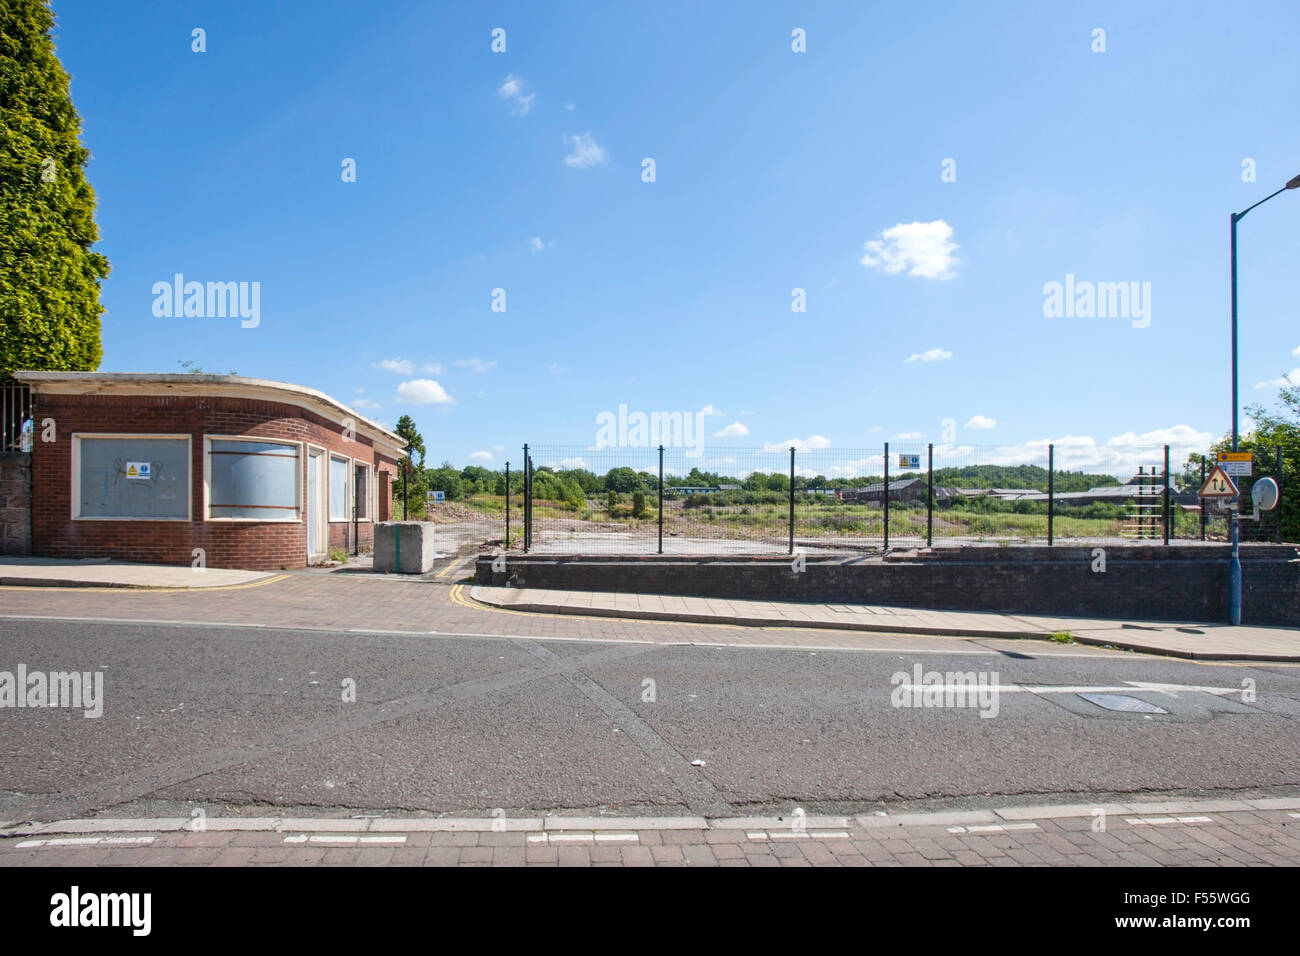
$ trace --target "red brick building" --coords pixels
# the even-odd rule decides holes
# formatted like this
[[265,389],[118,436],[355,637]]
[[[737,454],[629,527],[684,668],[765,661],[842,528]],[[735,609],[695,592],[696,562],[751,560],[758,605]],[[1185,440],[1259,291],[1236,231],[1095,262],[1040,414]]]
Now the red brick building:
[[335,548],[371,547],[374,522],[388,520],[404,440],[319,391],[286,383],[223,375],[62,372],[17,372],[14,377],[32,391],[32,549],[36,555],[56,557],[107,557],[130,561],[254,569],[298,568],[323,559]]

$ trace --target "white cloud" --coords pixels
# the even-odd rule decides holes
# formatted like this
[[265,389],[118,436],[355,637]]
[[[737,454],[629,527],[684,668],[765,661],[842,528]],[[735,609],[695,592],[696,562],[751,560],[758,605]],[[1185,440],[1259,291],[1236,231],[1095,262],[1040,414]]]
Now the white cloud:
[[749,429],[743,424],[738,421],[736,421],[714,433],[713,437],[742,437],[750,434]]
[[929,222],[900,223],[881,232],[880,239],[867,241],[861,264],[873,268],[879,268],[892,275],[907,270],[909,276],[942,280],[952,278],[957,261],[953,254],[958,246],[952,241],[953,229],[943,219]]
[[918,361],[927,363],[931,362],[947,360],[953,358],[953,352],[949,350],[938,348],[934,348],[922,353],[915,353],[905,360],[905,364]]
[[589,466],[582,457],[569,457],[556,461],[546,462],[548,467],[565,470],[574,469],[580,469],[589,470]]
[[380,368],[403,375],[409,375],[413,373],[414,369],[414,365],[410,360],[397,358],[395,359],[384,359],[374,365],[374,367]]
[[413,404],[456,404],[455,399],[450,396],[436,380],[420,378],[400,383],[397,389],[398,397]]
[[586,168],[606,162],[608,158],[607,152],[595,142],[590,133],[586,133],[573,136],[565,135],[564,142],[572,147],[572,151],[564,158],[564,162],[572,168]]
[[491,370],[497,363],[494,361],[485,361],[479,358],[475,357],[470,359],[460,360],[453,363],[455,366],[468,368],[475,373],[485,373]]
[[1272,387],[1282,388],[1300,384],[1300,368],[1295,368],[1282,377],[1271,380],[1261,381],[1255,385],[1255,389],[1262,389]]
[[475,451],[468,456],[470,460],[479,461],[491,461],[493,457],[492,452],[485,450]]
[[701,409],[700,408],[700,413],[706,416],[721,416],[727,414],[723,411],[718,409],[711,404],[708,404]]
[[818,435],[813,435],[806,439],[793,438],[782,442],[764,444],[764,451],[770,452],[787,450],[791,447],[795,448],[797,452],[830,448],[832,444],[828,438]]
[[525,82],[515,74],[508,74],[498,91],[498,95],[507,102],[512,112],[520,116],[525,115],[530,111],[536,94],[524,92]]
[[935,447],[936,460],[969,463],[972,455],[979,455],[980,463],[1002,465],[1035,464],[1046,468],[1049,444],[1055,444],[1055,468],[1062,470],[1077,470],[1110,474],[1126,479],[1137,473],[1138,467],[1163,466],[1163,445],[1169,444],[1171,468],[1178,469],[1191,451],[1205,452],[1217,436],[1209,432],[1202,432],[1184,424],[1142,433],[1129,432],[1098,442],[1094,437],[1068,435],[1060,438],[1035,440],[1016,445],[999,446],[991,451],[964,446],[943,445]]
[[1291,354],[1296,357],[1300,358],[1300,346],[1297,346],[1292,352]]
[[981,430],[988,430],[996,427],[996,419],[991,418],[981,415],[974,415],[965,425],[966,428]]
[[554,248],[555,244],[554,240],[544,240],[538,236],[529,238],[528,243],[530,248],[534,253],[538,253],[550,248]]

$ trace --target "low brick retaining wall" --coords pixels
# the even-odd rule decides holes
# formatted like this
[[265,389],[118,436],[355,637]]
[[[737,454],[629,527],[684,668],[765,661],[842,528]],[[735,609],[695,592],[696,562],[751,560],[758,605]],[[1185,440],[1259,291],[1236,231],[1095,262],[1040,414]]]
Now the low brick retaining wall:
[[[804,556],[804,570],[796,572],[789,557],[734,557],[509,555],[505,571],[492,571],[493,555],[480,556],[476,565],[477,583],[583,591],[606,591],[767,600],[865,604],[945,610],[983,610],[1014,613],[1215,623],[1227,622],[1228,547],[1224,546],[1173,546],[1128,545],[1106,547],[1105,573],[1094,571],[1094,547],[964,547],[886,556]],[[1243,624],[1300,627],[1300,552],[1293,546],[1242,545]]]

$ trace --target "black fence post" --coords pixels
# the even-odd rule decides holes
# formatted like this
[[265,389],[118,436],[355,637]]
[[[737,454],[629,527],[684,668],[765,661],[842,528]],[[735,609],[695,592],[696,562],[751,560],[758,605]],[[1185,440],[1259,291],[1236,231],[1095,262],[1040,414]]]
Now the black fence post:
[[1048,547],[1053,546],[1054,542],[1054,444],[1049,444],[1048,505],[1048,520],[1047,524],[1048,540]]
[[790,446],[790,455],[789,494],[789,538],[788,553],[793,555],[794,551],[795,496],[794,482],[795,478],[795,446]]
[[524,553],[528,552],[531,546],[532,514],[531,489],[531,461],[528,451],[528,446],[526,442],[523,446],[524,466],[524,479],[523,483],[524,503]]
[[663,476],[664,446],[659,444],[658,449],[659,466],[658,479],[658,553],[663,555],[663,502],[664,480]]
[[883,493],[883,549],[888,552],[889,546],[889,443],[885,441],[884,446]]
[[1163,496],[1164,524],[1164,545],[1169,545],[1170,539],[1170,526],[1172,518],[1171,502],[1170,473],[1170,446],[1166,444],[1164,448],[1164,492]]
[[402,520],[406,521],[408,517],[407,509],[408,505],[407,474],[410,467],[409,456],[408,451],[408,459],[402,462],[402,466],[401,470],[402,474]]
[[[1200,540],[1206,541],[1206,523],[1205,498],[1198,498],[1198,508],[1200,516]],[[1200,487],[1204,487],[1206,475],[1206,462],[1202,455],[1201,466]]]
[[1278,544],[1283,543],[1283,531],[1282,527],[1283,509],[1282,493],[1283,489],[1283,453],[1282,444],[1275,446],[1275,473],[1279,496],[1276,512],[1277,518],[1277,527],[1276,540]]
[[933,474],[933,446],[931,442],[928,447],[927,482],[927,547],[932,547],[934,499]]
[[506,508],[505,525],[505,550],[510,550],[510,525],[511,521],[510,508],[510,465],[508,461],[505,464],[505,504]]

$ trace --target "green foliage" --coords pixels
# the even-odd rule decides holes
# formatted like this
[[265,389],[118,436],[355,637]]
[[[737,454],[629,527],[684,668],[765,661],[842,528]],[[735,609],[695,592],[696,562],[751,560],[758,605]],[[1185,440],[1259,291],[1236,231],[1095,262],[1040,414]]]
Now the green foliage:
[[633,493],[632,516],[636,518],[644,518],[646,514],[646,497],[644,492],[639,489]]
[[604,477],[602,490],[611,490],[623,494],[629,494],[639,490],[657,490],[658,484],[658,476],[643,472],[639,472],[627,467],[613,468]]
[[83,170],[91,153],[80,144],[81,120],[69,96],[69,77],[58,61],[50,34],[54,18],[45,0],[3,0],[0,4],[0,264],[0,380],[18,369],[57,370],[96,370],[102,358],[99,283],[110,271],[106,257],[89,249],[99,238],[94,218],[95,196]]
[[[425,496],[428,486],[423,465],[425,457],[425,448],[423,439],[410,415],[402,415],[398,421],[393,431],[408,443],[408,454],[400,463],[400,472],[393,485],[394,501],[394,518],[407,519],[423,514]],[[402,503],[401,494],[403,475],[406,483],[406,500]],[[398,510],[399,503],[404,505]]]
[[[219,374],[221,373],[210,372],[202,368],[192,361],[182,360],[177,363],[186,371],[193,374]],[[225,374],[232,376],[239,374],[233,370]]]
[[608,493],[607,502],[607,509],[611,514],[617,509],[619,500],[618,492],[611,488]]
[[424,470],[424,483],[428,490],[443,491],[447,501],[460,501],[464,495],[464,486],[461,479],[461,473],[446,461],[439,468]]
[[[1255,424],[1254,431],[1239,439],[1239,450],[1253,452],[1253,476],[1239,479],[1242,512],[1247,515],[1251,511],[1250,494],[1255,481],[1266,476],[1276,478],[1276,448],[1281,447],[1283,461],[1281,481],[1282,498],[1278,506],[1281,511],[1283,541],[1300,543],[1300,381],[1281,388],[1278,398],[1280,407],[1273,411],[1259,405],[1248,406],[1246,410]],[[1212,447],[1212,456],[1221,451],[1231,451],[1231,439],[1226,437]],[[1270,527],[1276,528],[1276,517],[1270,516]],[[1243,530],[1250,527],[1250,522],[1242,522]]]

